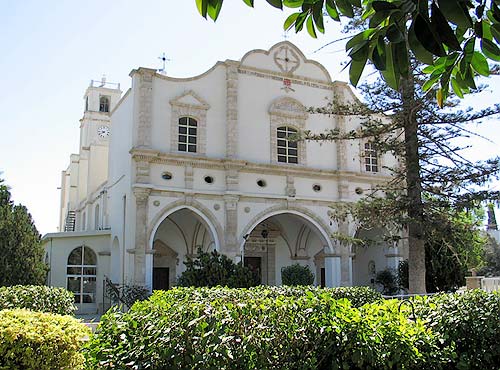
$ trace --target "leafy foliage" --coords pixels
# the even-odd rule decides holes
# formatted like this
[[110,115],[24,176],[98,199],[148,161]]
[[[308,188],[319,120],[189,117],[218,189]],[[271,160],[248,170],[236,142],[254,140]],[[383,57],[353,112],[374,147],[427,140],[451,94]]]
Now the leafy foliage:
[[206,287],[225,286],[233,288],[246,288],[259,285],[258,277],[252,273],[252,271],[240,263],[236,264],[226,256],[215,251],[210,252],[206,252],[199,248],[196,258],[187,257],[187,260],[183,263],[186,265],[186,269],[178,279],[178,285],[186,287]]
[[489,293],[479,290],[458,294],[442,294],[431,297],[418,297],[413,300],[417,316],[423,320],[425,325],[445,339],[444,346],[455,347],[454,355],[450,359],[447,369],[453,369],[468,370],[497,369],[500,362],[500,349],[498,345],[498,338],[500,338],[500,327],[498,323],[500,316],[500,293]]
[[[486,58],[500,62],[500,0],[474,0],[470,1],[444,0],[433,1],[423,0],[395,0],[389,1],[371,0],[266,0],[270,5],[277,8],[298,8],[296,12],[288,16],[284,22],[284,29],[299,32],[305,28],[311,37],[316,38],[318,32],[325,33],[325,17],[340,22],[340,16],[352,18],[360,14],[367,22],[368,28],[353,36],[346,44],[346,50],[350,58],[350,79],[352,84],[356,86],[368,60],[381,72],[387,84],[396,90],[400,88],[402,80],[407,79],[410,74],[409,53],[413,54],[419,61],[430,66],[425,72],[429,74],[427,90],[436,85],[436,95],[438,103],[442,106],[449,93],[450,87],[459,97],[477,87],[473,78],[478,75],[489,76],[490,69]],[[223,0],[196,0],[198,11],[204,18],[208,16],[215,21],[218,17],[222,7]],[[254,7],[254,0],[242,0],[249,6]]]
[[251,289],[201,288],[177,288],[167,291],[156,291],[149,300],[137,303],[126,313],[111,310],[103,318],[87,349],[88,366],[94,369],[116,368],[235,369],[402,369],[439,368],[450,351],[440,345],[441,338],[426,328],[421,319],[415,322],[408,320],[409,311],[404,307],[399,313],[399,301],[380,301],[356,308],[346,299],[337,299],[335,290],[291,287],[270,288],[259,287]]
[[86,326],[70,316],[64,316],[53,314],[37,312],[22,309],[0,310],[0,369],[11,370],[48,370],[59,369],[64,370],[83,369],[84,359],[81,350],[84,338],[90,335],[90,331]]
[[378,272],[375,277],[375,283],[381,285],[383,289],[382,294],[389,295],[393,295],[397,293],[399,289],[398,282],[398,277],[396,273],[390,269],[385,269]]
[[0,287],[0,310],[9,309],[28,309],[34,311],[44,312],[65,315],[73,315],[77,308],[74,304],[74,297],[73,293],[63,288],[58,287],[36,286],[26,286],[18,285],[9,287]]
[[312,285],[314,282],[314,275],[308,266],[302,266],[296,262],[295,264],[288,266],[284,267],[281,271],[282,281],[283,285],[290,285],[301,286]]
[[40,243],[40,236],[26,207],[22,205],[14,205],[11,199],[11,195],[8,187],[4,184],[2,179],[0,179],[0,286],[7,286],[21,284],[30,284],[39,285],[45,283],[47,268],[43,260],[44,256],[44,251]]

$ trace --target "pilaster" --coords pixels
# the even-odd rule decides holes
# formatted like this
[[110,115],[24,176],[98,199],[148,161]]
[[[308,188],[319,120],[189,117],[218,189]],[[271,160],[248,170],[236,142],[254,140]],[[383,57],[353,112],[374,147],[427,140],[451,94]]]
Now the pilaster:
[[237,158],[238,133],[238,105],[237,107],[238,99],[238,71],[237,67],[239,63],[231,61],[226,61],[226,119],[227,123],[226,134],[226,156],[229,158]]
[[231,257],[235,257],[239,250],[238,242],[237,237],[238,213],[237,211],[239,198],[238,196],[224,195],[225,209],[225,254]]
[[133,190],[136,201],[136,213],[135,236],[135,248],[131,251],[134,255],[134,283],[138,285],[145,285],[146,279],[146,261],[145,254],[146,256],[148,242],[147,239],[147,223],[148,203],[149,195],[151,191],[150,189],[140,188],[136,188]]
[[151,69],[140,68],[137,72],[139,75],[136,80],[138,83],[137,89],[138,95],[137,124],[137,139],[136,146],[149,148],[151,147],[152,127],[153,82],[153,78],[156,72],[155,70]]
[[185,182],[185,188],[188,189],[193,189],[194,174],[193,167],[188,165],[186,166],[185,167],[185,172],[184,176]]

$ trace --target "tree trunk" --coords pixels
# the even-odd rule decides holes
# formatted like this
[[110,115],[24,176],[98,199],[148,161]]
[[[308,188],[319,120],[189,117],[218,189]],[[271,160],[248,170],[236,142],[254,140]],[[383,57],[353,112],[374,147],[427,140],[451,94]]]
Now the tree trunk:
[[422,198],[422,189],[420,173],[419,148],[418,137],[418,126],[416,115],[414,93],[414,83],[411,70],[408,77],[401,80],[401,96],[403,104],[402,119],[404,120],[405,156],[407,191],[407,209],[409,220],[407,225],[409,238],[409,293],[426,293],[425,274],[425,242],[423,233],[422,222],[424,216]]

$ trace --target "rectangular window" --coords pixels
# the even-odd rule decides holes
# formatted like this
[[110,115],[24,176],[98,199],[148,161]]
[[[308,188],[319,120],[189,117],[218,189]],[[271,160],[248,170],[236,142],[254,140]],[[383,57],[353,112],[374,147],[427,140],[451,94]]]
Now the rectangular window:
[[194,118],[188,117],[179,117],[179,126],[178,147],[178,151],[193,153],[197,153],[197,122]]
[[290,141],[288,138],[292,135],[296,135],[297,131],[296,129],[284,126],[285,127],[277,127],[277,158],[278,162],[285,163],[298,164],[298,141]]
[[379,172],[378,163],[378,157],[377,152],[373,143],[365,143],[364,148],[365,148],[364,152],[365,170],[368,172]]

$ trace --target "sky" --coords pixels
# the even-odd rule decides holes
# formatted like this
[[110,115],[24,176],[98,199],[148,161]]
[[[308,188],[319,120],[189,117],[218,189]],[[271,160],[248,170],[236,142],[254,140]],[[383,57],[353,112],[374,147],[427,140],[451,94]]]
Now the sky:
[[[197,12],[194,0],[106,0],[68,1],[0,0],[2,11],[0,15],[0,113],[0,175],[10,187],[13,201],[27,206],[40,233],[57,232],[60,198],[60,173],[68,166],[70,154],[78,152],[79,136],[79,120],[82,116],[84,107],[83,94],[92,79],[99,81],[104,74],[108,82],[119,82],[124,92],[130,87],[130,71],[138,67],[161,68],[161,62],[158,58],[164,51],[170,60],[167,65],[167,74],[174,77],[188,77],[203,73],[219,60],[238,60],[248,51],[254,49],[268,49],[277,42],[284,40],[283,22],[287,14],[271,7],[263,0],[255,1],[256,8],[252,10],[240,0],[226,1],[217,23],[203,19]],[[348,76],[342,65],[347,59],[342,43],[335,43],[318,51],[322,46],[341,37],[339,24],[330,20],[326,25],[327,32],[315,41],[304,32],[297,34],[290,32],[285,37],[300,48],[309,59],[317,60],[325,66],[334,80],[347,81]],[[466,154],[472,159],[482,159],[500,154],[500,131],[495,120],[475,128],[488,139],[470,139],[472,147]],[[499,81],[491,80],[489,89],[474,99],[466,99],[466,103],[476,107],[484,107],[500,101]]]

